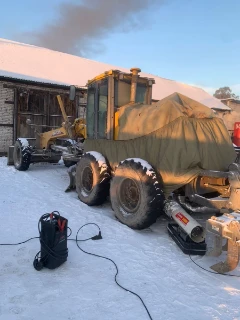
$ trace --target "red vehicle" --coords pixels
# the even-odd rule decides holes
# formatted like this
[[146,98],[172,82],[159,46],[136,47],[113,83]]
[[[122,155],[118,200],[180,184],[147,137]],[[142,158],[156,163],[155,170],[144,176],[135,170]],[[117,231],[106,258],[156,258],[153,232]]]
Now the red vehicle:
[[234,125],[233,141],[234,144],[238,147],[240,147],[240,122],[236,122]]

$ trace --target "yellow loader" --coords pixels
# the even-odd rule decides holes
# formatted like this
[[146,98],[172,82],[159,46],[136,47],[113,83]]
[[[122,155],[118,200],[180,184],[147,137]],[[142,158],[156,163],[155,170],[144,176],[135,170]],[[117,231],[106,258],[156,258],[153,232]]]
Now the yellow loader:
[[77,163],[82,154],[82,143],[86,136],[86,130],[85,119],[79,118],[75,119],[73,123],[70,123],[68,118],[60,95],[57,96],[57,97],[64,121],[62,127],[42,133],[38,132],[37,127],[28,120],[27,119],[27,124],[35,128],[35,138],[18,138],[15,143],[15,145],[9,147],[8,158],[8,165],[14,165],[17,170],[24,171],[28,170],[31,163],[45,162],[54,163],[58,163],[62,156],[66,168]]

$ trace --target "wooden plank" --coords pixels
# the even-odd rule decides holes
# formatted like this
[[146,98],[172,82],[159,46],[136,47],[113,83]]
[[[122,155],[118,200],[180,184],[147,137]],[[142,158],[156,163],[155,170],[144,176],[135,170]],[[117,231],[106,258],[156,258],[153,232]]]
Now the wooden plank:
[[17,139],[17,135],[18,119],[18,97],[17,99],[18,95],[18,89],[15,88],[14,91],[14,100],[13,117],[13,145]]
[[[29,84],[25,84],[21,83],[17,84],[18,83],[14,84],[9,81],[8,82],[3,84],[4,88],[15,89],[13,88],[26,89],[24,90],[29,89],[36,90],[44,92],[48,91],[57,94],[69,94],[69,86],[66,86],[66,89],[62,87],[57,85],[48,86],[48,85],[44,83],[36,84],[37,85]],[[76,91],[87,91],[87,88],[80,88],[76,87]],[[1,81],[5,82],[4,80]]]
[[12,104],[10,105],[14,104],[14,101],[9,101],[7,100],[3,103],[8,104]]
[[47,114],[46,123],[49,127],[50,125],[50,101],[51,97],[50,96],[50,92],[48,92],[47,101],[47,112],[46,116]]
[[13,127],[13,124],[1,124],[0,122],[0,126],[3,127]]

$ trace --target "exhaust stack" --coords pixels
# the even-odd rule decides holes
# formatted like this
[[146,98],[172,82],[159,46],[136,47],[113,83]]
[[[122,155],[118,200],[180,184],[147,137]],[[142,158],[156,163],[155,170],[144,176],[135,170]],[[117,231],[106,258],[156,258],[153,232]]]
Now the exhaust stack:
[[139,68],[131,68],[130,70],[132,74],[131,91],[130,99],[130,103],[135,103],[136,101],[136,97],[137,83],[138,75],[141,71],[141,69]]

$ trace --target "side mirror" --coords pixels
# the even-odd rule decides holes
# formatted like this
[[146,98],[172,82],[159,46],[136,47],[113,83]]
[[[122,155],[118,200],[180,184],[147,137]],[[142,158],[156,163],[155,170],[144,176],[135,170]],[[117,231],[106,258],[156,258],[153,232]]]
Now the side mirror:
[[69,97],[70,101],[74,101],[75,100],[76,92],[76,87],[73,85],[70,86]]

